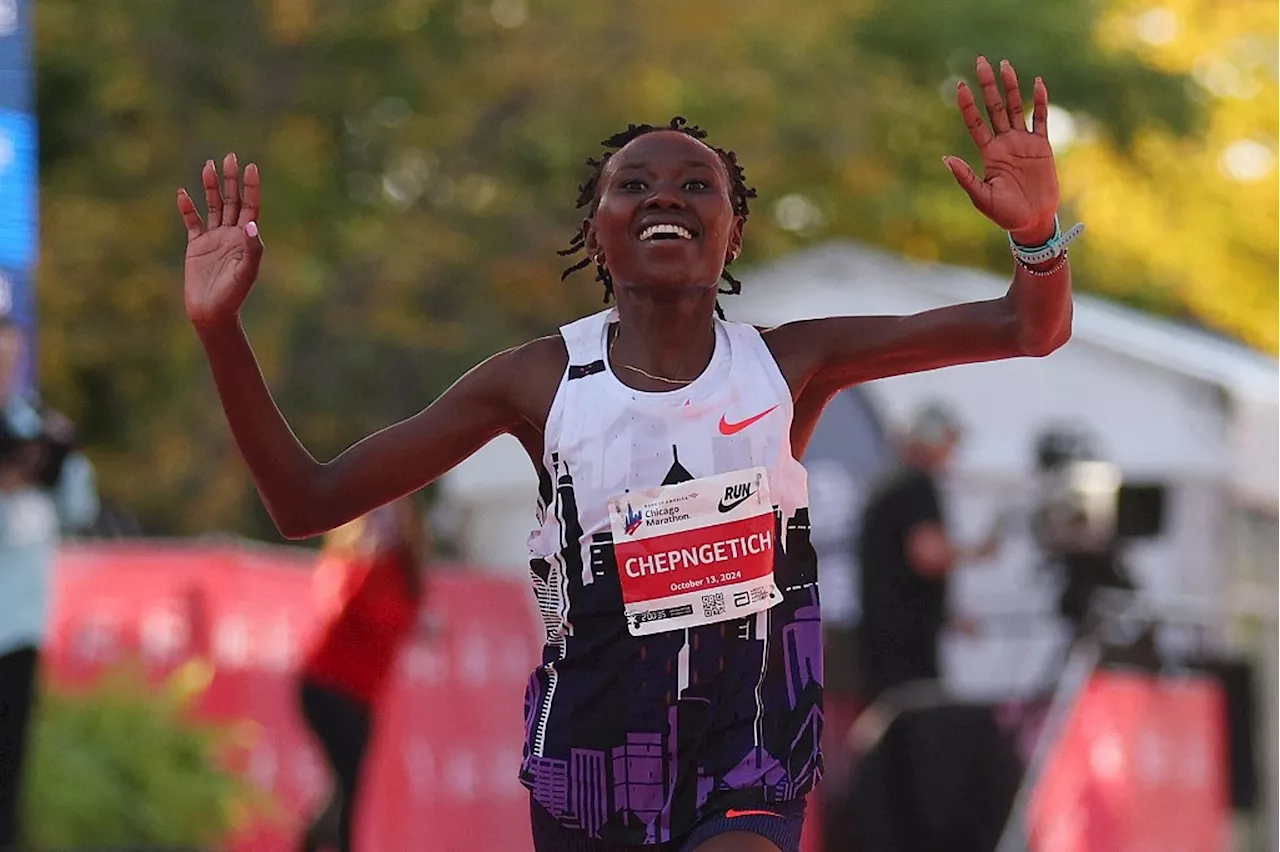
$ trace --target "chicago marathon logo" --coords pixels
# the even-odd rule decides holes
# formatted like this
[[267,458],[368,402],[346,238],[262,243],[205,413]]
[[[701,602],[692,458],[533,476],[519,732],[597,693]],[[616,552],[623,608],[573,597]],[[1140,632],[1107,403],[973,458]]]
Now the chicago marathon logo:
[[642,514],[634,510],[632,506],[628,503],[625,518],[625,532],[628,536],[634,534],[644,522]]

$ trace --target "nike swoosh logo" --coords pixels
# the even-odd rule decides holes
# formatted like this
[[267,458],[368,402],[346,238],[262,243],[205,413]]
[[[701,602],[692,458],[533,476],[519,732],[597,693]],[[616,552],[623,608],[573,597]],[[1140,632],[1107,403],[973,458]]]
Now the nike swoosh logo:
[[719,503],[718,508],[721,513],[726,513],[730,511],[747,500],[754,496],[758,493],[758,489],[756,491],[749,493],[735,500],[726,504],[723,500]]
[[719,430],[722,434],[727,436],[735,434],[749,427],[769,414],[779,406],[775,405],[755,415],[744,420],[734,423],[730,423],[723,414],[720,419],[719,424]]
[[725,812],[724,816],[729,819],[740,817],[757,815],[761,816],[782,817],[777,813],[764,810],[744,810],[730,809]]

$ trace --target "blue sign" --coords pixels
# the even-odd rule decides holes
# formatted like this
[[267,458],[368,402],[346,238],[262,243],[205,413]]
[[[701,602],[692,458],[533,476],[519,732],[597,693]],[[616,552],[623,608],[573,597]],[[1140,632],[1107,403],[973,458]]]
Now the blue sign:
[[[29,112],[31,108],[30,100],[31,84],[29,71],[26,67],[8,68],[0,63],[0,111],[6,111]],[[4,45],[4,40],[0,38],[0,45]]]
[[32,30],[32,21],[33,3],[20,0],[0,0],[0,70],[26,69],[30,64],[30,44],[29,35]]
[[[35,309],[33,279],[38,249],[38,140],[34,106],[33,65],[31,55],[34,7],[34,0],[0,0],[0,314],[13,317],[27,332],[28,355],[34,355]],[[28,385],[34,383],[34,357],[27,357],[24,373]]]
[[0,0],[0,110],[32,111],[31,63],[30,59],[31,3],[21,3],[16,0]]
[[15,0],[0,0],[0,111],[9,110],[24,112],[32,112],[32,98],[30,46],[32,3]]
[[0,113],[0,266],[27,268],[35,264],[37,247],[37,162],[38,158],[35,117],[29,114],[6,111]]

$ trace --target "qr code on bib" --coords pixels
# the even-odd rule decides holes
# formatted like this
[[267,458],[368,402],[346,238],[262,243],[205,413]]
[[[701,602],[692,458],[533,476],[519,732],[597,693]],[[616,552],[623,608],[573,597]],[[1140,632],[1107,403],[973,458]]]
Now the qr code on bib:
[[723,592],[702,595],[702,601],[704,617],[712,617],[725,614],[726,609],[725,600]]

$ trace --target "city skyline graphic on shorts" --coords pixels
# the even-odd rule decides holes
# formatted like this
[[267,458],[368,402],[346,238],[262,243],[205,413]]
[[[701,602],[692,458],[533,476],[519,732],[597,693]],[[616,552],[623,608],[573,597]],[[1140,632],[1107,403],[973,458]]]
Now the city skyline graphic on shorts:
[[[552,557],[531,559],[531,579],[547,632],[542,665],[531,674],[525,696],[526,747],[520,776],[537,802],[566,826],[615,843],[661,843],[687,832],[706,809],[748,809],[804,796],[821,775],[822,667],[816,556],[810,543],[808,507],[799,508],[787,519],[776,509],[775,577],[784,599],[770,610],[745,618],[641,637],[631,636],[626,626],[611,532],[594,533],[585,549],[573,475],[559,454],[551,453],[550,470],[540,470],[540,512],[555,513],[562,526],[562,547]],[[662,485],[694,480],[671,445],[671,464]],[[686,673],[687,683],[681,691],[677,665]]]

